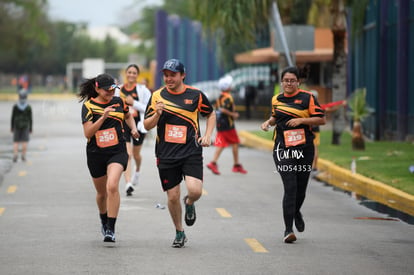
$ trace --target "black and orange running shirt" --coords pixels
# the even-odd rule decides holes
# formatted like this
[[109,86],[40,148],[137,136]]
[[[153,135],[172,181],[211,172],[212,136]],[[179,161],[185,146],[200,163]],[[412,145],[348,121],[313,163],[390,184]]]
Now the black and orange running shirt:
[[324,117],[324,112],[311,92],[299,89],[296,93],[291,96],[281,94],[273,96],[272,101],[272,116],[276,118],[276,134],[275,143],[277,143],[284,148],[297,146],[298,147],[313,144],[313,139],[314,137],[311,126],[302,124],[296,127],[290,127],[286,124],[290,119],[297,118]]
[[230,130],[235,128],[234,124],[234,120],[232,116],[229,116],[219,111],[221,107],[222,108],[232,112],[236,111],[235,110],[235,106],[234,101],[232,95],[228,92],[222,92],[219,98],[217,99],[216,104],[216,108],[218,111],[216,121],[217,119],[217,122],[216,127],[218,131],[223,131]]
[[[125,100],[127,97],[128,96],[132,96],[132,97],[135,101],[139,101],[138,95],[136,89],[136,85],[132,85],[134,86],[130,89],[128,89],[123,85],[120,90],[120,97]],[[139,113],[136,109],[132,108],[130,108],[130,111],[134,118],[137,123],[140,119]]]
[[164,87],[154,92],[150,99],[146,109],[145,118],[148,118],[154,115],[156,111],[156,103],[161,100],[165,106],[157,124],[157,134],[155,150],[156,158],[164,160],[176,160],[185,158],[191,155],[202,154],[202,148],[197,141],[200,136],[199,114],[206,116],[212,113],[213,109],[208,99],[203,92],[186,84],[183,92],[175,93]]
[[111,101],[107,102],[99,102],[92,98],[84,102],[82,108],[82,123],[85,123],[89,121],[95,122],[102,116],[105,108],[112,105],[115,109],[115,111],[109,113],[109,115],[94,136],[87,140],[87,152],[97,152],[107,154],[113,154],[125,150],[125,142],[123,124],[125,118],[125,114],[129,113],[129,108],[120,97],[113,97]]

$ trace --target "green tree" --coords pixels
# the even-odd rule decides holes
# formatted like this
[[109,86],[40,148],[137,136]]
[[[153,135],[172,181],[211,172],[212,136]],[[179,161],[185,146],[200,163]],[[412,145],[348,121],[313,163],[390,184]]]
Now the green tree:
[[103,48],[103,53],[102,57],[104,58],[106,62],[115,62],[119,60],[117,54],[117,43],[115,40],[108,36],[106,36],[104,41]]
[[223,36],[219,40],[222,44],[233,43],[240,43],[247,44],[250,46],[254,46],[256,30],[262,26],[268,24],[272,0],[242,0],[230,1],[214,0],[200,1],[192,0],[195,18],[201,22],[204,30],[213,33],[217,32]]
[[30,54],[31,46],[38,43],[44,45],[48,43],[49,39],[46,31],[48,23],[46,14],[47,0],[34,0],[30,1],[18,0],[4,0],[0,2],[0,37],[3,37],[0,40],[0,69],[7,72],[12,68],[16,68],[21,71],[27,71],[30,67],[31,58]]
[[[31,48],[33,61],[32,63],[37,73],[48,74],[64,74],[66,70],[66,64],[70,62],[80,62],[87,57],[104,57],[104,42],[92,40],[87,34],[86,29],[86,25],[70,23],[62,21],[51,23],[46,31],[50,39],[48,45],[34,44]],[[108,54],[113,56],[113,53]]]
[[331,27],[332,17],[332,15],[330,11],[330,6],[331,0],[313,0],[308,15],[308,19],[307,23],[315,26],[316,27]]
[[49,28],[46,30],[50,41],[46,45],[40,44],[36,44],[32,47],[35,54],[33,63],[38,73],[47,74],[61,74],[65,73],[67,63],[71,61],[71,57],[74,47],[81,47],[77,40],[76,35],[79,29],[83,27],[83,26],[65,22],[63,21],[57,21],[59,22],[50,23]]
[[130,35],[135,35],[144,42],[137,46],[136,50],[140,55],[144,56],[149,60],[155,59],[155,17],[156,13],[160,6],[147,6],[142,9],[140,17],[124,28],[123,29],[124,32]]

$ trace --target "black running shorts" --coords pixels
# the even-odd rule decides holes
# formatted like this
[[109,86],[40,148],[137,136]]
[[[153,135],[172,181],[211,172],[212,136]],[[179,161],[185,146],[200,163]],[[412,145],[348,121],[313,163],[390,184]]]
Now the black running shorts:
[[203,180],[203,159],[202,155],[191,155],[183,159],[175,160],[167,160],[157,159],[157,164],[162,187],[164,191],[166,191],[172,188],[181,183],[184,176],[190,176],[198,179]]
[[94,178],[98,178],[107,175],[107,166],[111,163],[118,163],[122,165],[125,172],[128,162],[128,155],[125,149],[125,151],[110,155],[108,154],[102,154],[94,152],[87,152],[87,164],[89,169],[90,175]]

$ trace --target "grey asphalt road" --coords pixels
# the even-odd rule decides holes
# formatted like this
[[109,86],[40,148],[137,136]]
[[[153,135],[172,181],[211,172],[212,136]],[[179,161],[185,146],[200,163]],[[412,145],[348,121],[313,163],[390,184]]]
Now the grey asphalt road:
[[[150,134],[144,144],[141,181],[132,197],[126,197],[124,192],[125,182],[121,181],[121,206],[117,224],[117,242],[115,247],[109,248],[104,246],[100,232],[98,212],[95,202],[95,192],[86,166],[85,145],[80,118],[81,105],[76,99],[31,101],[34,113],[34,130],[29,146],[28,161],[11,164],[11,150],[10,115],[13,102],[0,102],[0,161],[4,177],[0,185],[0,274],[288,274],[412,274],[414,267],[414,227],[401,221],[383,220],[386,216],[364,207],[359,202],[348,195],[316,181],[311,180],[303,210],[306,226],[305,233],[298,233],[298,241],[293,244],[285,244],[282,240],[284,230],[281,203],[283,192],[280,176],[275,172],[272,156],[267,152],[246,148],[240,148],[240,159],[249,173],[245,175],[231,173],[232,159],[230,148],[226,149],[218,162],[222,175],[216,176],[206,169],[204,173],[204,195],[196,205],[198,219],[193,227],[184,227],[189,240],[185,248],[179,249],[170,248],[175,232],[167,209],[156,208],[157,203],[166,205],[166,196],[161,189],[155,164],[154,151],[154,135]],[[249,129],[258,128],[259,122],[239,121],[238,129]],[[205,163],[211,160],[214,151],[213,147],[205,149]]]

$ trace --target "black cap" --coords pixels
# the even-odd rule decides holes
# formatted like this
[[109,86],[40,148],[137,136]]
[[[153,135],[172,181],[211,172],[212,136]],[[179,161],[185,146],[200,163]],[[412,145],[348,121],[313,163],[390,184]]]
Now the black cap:
[[113,77],[108,74],[101,74],[96,77],[95,87],[96,86],[97,88],[101,88],[106,90],[113,89],[117,88],[117,86]]
[[185,73],[185,68],[183,64],[177,59],[170,59],[165,62],[163,67],[162,70],[169,70],[174,72],[178,72]]

